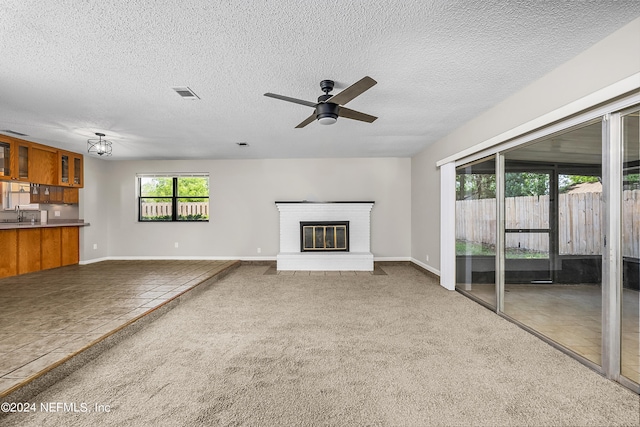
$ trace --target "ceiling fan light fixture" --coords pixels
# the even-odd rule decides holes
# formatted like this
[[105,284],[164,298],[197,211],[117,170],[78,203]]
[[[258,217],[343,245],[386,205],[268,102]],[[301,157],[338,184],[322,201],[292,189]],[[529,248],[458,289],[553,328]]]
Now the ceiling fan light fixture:
[[320,86],[324,93],[324,95],[319,96],[317,103],[272,93],[265,93],[264,96],[298,104],[314,108],[314,112],[295,127],[296,129],[303,128],[317,120],[322,125],[330,125],[336,123],[338,117],[364,122],[371,123],[378,118],[343,106],[378,83],[368,75],[357,82],[351,85],[336,95],[329,95],[334,86],[333,80],[325,80],[321,81]]
[[323,125],[329,125],[333,124],[337,122],[337,117],[329,116],[325,116],[323,117],[318,117],[318,122]]
[[338,110],[339,106],[337,104],[329,103],[319,103],[316,108],[316,118],[319,123],[325,125],[330,125],[336,123],[338,116]]
[[87,140],[87,149],[88,153],[97,154],[100,156],[107,156],[107,157],[112,155],[112,142],[106,139],[102,139],[106,134],[97,132],[94,134],[99,137],[98,139],[92,138]]

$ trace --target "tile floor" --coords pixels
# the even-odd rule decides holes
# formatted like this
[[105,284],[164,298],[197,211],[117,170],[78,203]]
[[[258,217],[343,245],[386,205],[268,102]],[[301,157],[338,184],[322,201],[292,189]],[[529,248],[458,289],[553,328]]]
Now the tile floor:
[[[601,314],[602,308],[601,287],[593,285],[506,285],[504,308],[505,314],[541,333],[552,340],[566,347],[599,365],[601,364]],[[623,293],[623,304],[621,350],[621,374],[635,382],[640,383],[640,328],[639,307],[640,297],[639,292],[625,289]],[[469,293],[495,306],[495,285],[474,285]]]
[[373,271],[280,271],[274,266],[272,266],[265,271],[264,275],[285,275],[292,276],[290,275],[319,276],[343,276],[366,275],[386,275],[386,273],[379,264],[375,263]]
[[0,396],[5,395],[12,387],[25,383],[44,372],[52,365],[80,351],[87,346],[108,335],[114,330],[151,311],[209,278],[234,265],[237,261],[209,261],[156,260],[150,261],[108,261],[81,266],[77,265],[0,279]]

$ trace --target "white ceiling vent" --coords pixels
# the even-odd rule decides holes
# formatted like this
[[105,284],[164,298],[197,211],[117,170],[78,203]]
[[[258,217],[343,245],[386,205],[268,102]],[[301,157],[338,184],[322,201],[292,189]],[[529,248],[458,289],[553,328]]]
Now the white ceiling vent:
[[8,133],[20,136],[29,136],[26,134],[11,130],[6,129],[8,130],[0,130],[0,132]]
[[197,99],[201,99],[188,87],[173,87],[172,89],[176,91],[179,95],[185,99],[195,100]]

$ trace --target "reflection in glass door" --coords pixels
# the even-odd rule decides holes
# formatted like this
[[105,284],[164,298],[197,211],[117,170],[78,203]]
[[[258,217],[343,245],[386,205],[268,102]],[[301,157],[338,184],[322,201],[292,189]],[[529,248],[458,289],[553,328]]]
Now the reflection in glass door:
[[640,111],[637,110],[622,117],[623,154],[622,165],[622,240],[622,294],[621,343],[621,374],[625,377],[640,384],[640,355],[639,348],[640,324],[639,309],[640,267]]

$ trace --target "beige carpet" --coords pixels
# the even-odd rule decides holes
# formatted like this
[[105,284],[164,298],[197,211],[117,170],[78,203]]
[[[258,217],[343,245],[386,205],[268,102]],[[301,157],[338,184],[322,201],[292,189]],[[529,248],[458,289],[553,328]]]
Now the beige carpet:
[[[640,422],[640,396],[606,379],[458,293],[446,291],[416,269],[404,266],[383,267],[387,275],[327,276],[297,276],[263,275],[268,267],[242,266],[210,289],[180,305],[133,336],[127,338],[32,400],[37,406],[35,413],[10,415],[0,421],[3,426],[84,426],[107,425],[148,426],[248,425],[271,426],[365,425],[382,426],[483,426],[522,425],[604,426],[613,425],[638,426]],[[56,403],[61,412],[43,413],[40,402]],[[77,412],[67,412],[57,403],[75,404]],[[96,404],[109,406],[109,412],[93,412]]]

